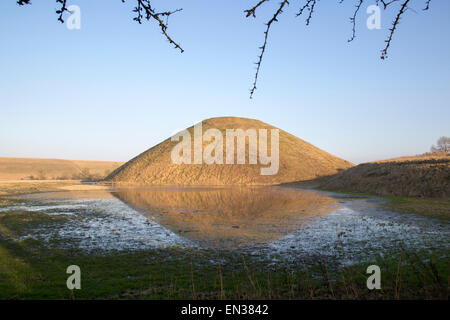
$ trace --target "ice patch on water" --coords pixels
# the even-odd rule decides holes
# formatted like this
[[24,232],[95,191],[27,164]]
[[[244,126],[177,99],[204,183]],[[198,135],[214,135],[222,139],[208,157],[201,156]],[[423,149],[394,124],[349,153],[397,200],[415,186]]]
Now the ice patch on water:
[[[70,220],[53,228],[44,228],[36,229],[30,234],[22,239],[30,238],[46,241],[51,244],[56,243],[63,247],[74,247],[89,250],[137,250],[153,248],[164,248],[169,246],[196,247],[193,243],[175,234],[171,231],[155,222],[149,220],[145,217],[116,199],[102,199],[100,200],[84,200],[80,202],[73,201],[69,204],[47,206],[47,210],[54,210],[63,208],[70,211],[64,213],[72,216]],[[26,207],[27,211],[38,211],[51,215],[56,213],[45,211],[44,206],[32,207]]]
[[[332,213],[312,222],[280,239],[266,244],[235,248],[236,251],[271,259],[275,262],[281,259],[291,261],[308,257],[325,257],[339,261],[343,264],[366,261],[394,250],[413,248],[417,249],[448,248],[450,240],[450,225],[444,222],[410,214],[399,214],[383,210],[373,199],[348,199],[340,202],[343,206]],[[116,198],[104,199],[44,199],[30,201],[4,208],[1,212],[20,210],[35,211],[50,215],[67,214],[67,221],[58,222],[54,225],[33,229],[31,233],[22,239],[30,238],[46,241],[51,246],[70,248],[80,248],[84,250],[141,250],[174,246],[189,248],[207,248],[208,244],[198,242],[182,237],[163,226],[148,218]]]
[[[54,215],[61,214],[72,214],[70,211],[83,209],[87,206],[84,204],[62,204],[44,205],[35,203],[30,205],[22,205],[24,204],[17,205],[13,205],[6,207],[0,207],[0,213],[16,211],[40,212],[45,212],[45,213]],[[70,212],[64,212],[68,210]],[[53,212],[58,211],[60,212]]]
[[340,260],[342,264],[349,264],[366,260],[394,248],[398,249],[405,248],[426,248],[447,247],[450,234],[448,226],[436,224],[436,221],[411,215],[409,216],[395,214],[365,207],[364,213],[346,206],[325,217],[308,225],[304,228],[290,234],[279,240],[275,241],[260,249],[269,256],[278,255],[285,258],[308,256],[328,257]]

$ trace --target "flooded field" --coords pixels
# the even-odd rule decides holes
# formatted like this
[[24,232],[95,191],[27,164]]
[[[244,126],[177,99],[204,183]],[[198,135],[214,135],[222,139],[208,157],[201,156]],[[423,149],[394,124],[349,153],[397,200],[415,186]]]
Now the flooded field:
[[20,211],[33,212],[59,218],[49,224],[40,225],[17,237],[16,240],[35,239],[46,243],[49,247],[66,248],[80,248],[87,251],[134,250],[174,247],[239,252],[276,261],[280,259],[292,260],[318,256],[336,259],[345,264],[382,256],[393,251],[410,248],[419,249],[440,248],[447,249],[450,241],[450,227],[446,221],[386,211],[380,205],[383,201],[378,198],[343,195],[296,188],[278,187],[254,187],[250,188],[133,188],[87,191],[70,191],[34,194],[14,198],[14,202],[0,206],[0,215]]

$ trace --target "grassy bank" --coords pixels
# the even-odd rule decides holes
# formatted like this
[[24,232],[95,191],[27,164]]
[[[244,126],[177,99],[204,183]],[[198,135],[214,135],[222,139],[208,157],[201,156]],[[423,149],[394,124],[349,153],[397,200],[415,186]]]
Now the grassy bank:
[[388,196],[413,197],[443,199],[450,199],[449,176],[450,178],[450,156],[443,154],[432,154],[419,156],[399,158],[367,163],[363,163],[326,178],[320,183],[320,187],[329,190],[347,191],[367,193]]
[[446,220],[450,219],[450,200],[442,199],[417,198],[405,197],[385,196],[389,200],[385,206],[390,209],[397,212],[406,213],[411,213]]
[[0,180],[70,180],[74,180],[94,178],[103,178],[124,163],[121,162],[105,161],[64,160],[62,159],[48,159],[26,158],[10,158],[0,157]]
[[71,185],[75,183],[79,183],[79,181],[0,181],[0,196],[4,197],[7,196],[19,195],[26,194],[44,192],[61,191],[60,187]]
[[44,181],[0,181],[0,205],[3,197],[4,198],[8,196],[14,196],[27,194],[47,192],[70,191],[79,191],[98,190],[109,189],[105,186],[82,184],[80,180],[48,180]]
[[388,210],[400,213],[410,213],[424,216],[432,218],[438,218],[442,220],[450,220],[450,200],[446,199],[405,197],[397,196],[385,196],[373,194],[344,191],[328,190],[320,188],[314,188],[318,190],[342,194],[376,197],[386,200],[382,206]]
[[[276,263],[253,256],[243,256],[237,253],[177,248],[156,249],[141,251],[96,251],[88,252],[75,249],[58,249],[37,241],[23,238],[31,228],[51,227],[68,217],[51,216],[35,212],[17,212],[0,213],[0,299],[7,299],[210,299],[410,299],[448,299],[448,260],[440,258],[448,253],[436,251],[430,252],[396,251],[386,258],[344,267],[320,257],[308,261],[286,262],[280,261]],[[366,286],[366,267],[372,263],[381,267],[382,290],[368,290]],[[81,269],[81,290],[68,290],[66,286],[66,268],[70,265],[78,265]]]

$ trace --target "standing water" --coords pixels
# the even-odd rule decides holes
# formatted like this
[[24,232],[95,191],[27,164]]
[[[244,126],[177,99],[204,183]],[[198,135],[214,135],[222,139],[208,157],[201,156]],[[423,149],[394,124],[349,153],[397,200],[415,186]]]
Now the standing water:
[[240,251],[256,255],[279,256],[289,259],[319,255],[350,262],[385,253],[392,249],[405,248],[447,248],[450,238],[450,228],[446,222],[408,214],[400,214],[382,209],[382,199],[371,197],[358,197],[296,188],[280,187],[179,188],[153,187],[149,188],[126,188],[107,191],[79,191],[46,193],[23,196],[22,201],[12,206],[0,208],[1,212],[22,210],[66,217],[63,222],[48,228],[36,228],[18,240],[30,238],[45,241],[51,246],[74,247],[86,250],[141,250],[174,246],[203,249]]

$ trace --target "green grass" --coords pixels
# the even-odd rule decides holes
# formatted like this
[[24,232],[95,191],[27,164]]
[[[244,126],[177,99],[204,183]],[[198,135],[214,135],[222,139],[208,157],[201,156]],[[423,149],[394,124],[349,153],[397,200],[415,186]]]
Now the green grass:
[[385,197],[389,200],[385,206],[390,209],[399,212],[406,213],[410,213],[446,220],[450,219],[450,200],[440,199],[429,199],[405,197],[391,196]]
[[[319,257],[313,260],[292,262],[280,262],[275,265],[270,261],[253,256],[244,257],[236,253],[176,248],[158,249],[132,252],[102,251],[87,252],[76,249],[59,249],[34,240],[13,241],[33,228],[50,227],[54,224],[64,222],[64,217],[47,215],[34,212],[16,212],[0,215],[0,299],[213,299],[415,299],[448,299],[448,250],[427,252],[405,251],[400,249],[383,259],[379,258],[372,262],[343,267]],[[366,287],[366,267],[371,264],[378,264],[382,271],[382,290],[369,291]],[[66,286],[66,268],[70,265],[78,265],[81,269],[81,290],[68,290]]]
[[400,213],[410,213],[433,218],[437,218],[445,221],[450,219],[450,200],[437,198],[419,198],[395,196],[384,196],[380,195],[363,193],[317,189],[324,191],[342,194],[346,194],[358,196],[367,196],[385,199],[386,201],[383,207],[391,211],[394,211]]
[[[233,299],[412,299],[410,298],[447,299],[448,291],[448,261],[439,258],[436,253],[430,255],[405,253],[400,257],[374,262],[382,269],[382,290],[369,291],[366,287],[366,269],[369,264],[359,264],[337,270],[321,261],[311,266],[300,265],[296,268],[283,268],[282,264],[275,268],[269,268],[261,261],[248,261],[237,256],[222,257],[226,262],[221,265],[210,265],[208,253],[198,253],[177,249],[102,254],[88,254],[76,251],[36,249],[28,242],[16,244],[2,242],[0,249],[0,299],[7,299],[216,299],[226,298]],[[81,267],[81,290],[70,291],[66,287],[66,268],[73,263]],[[430,259],[423,263],[424,258]]]

